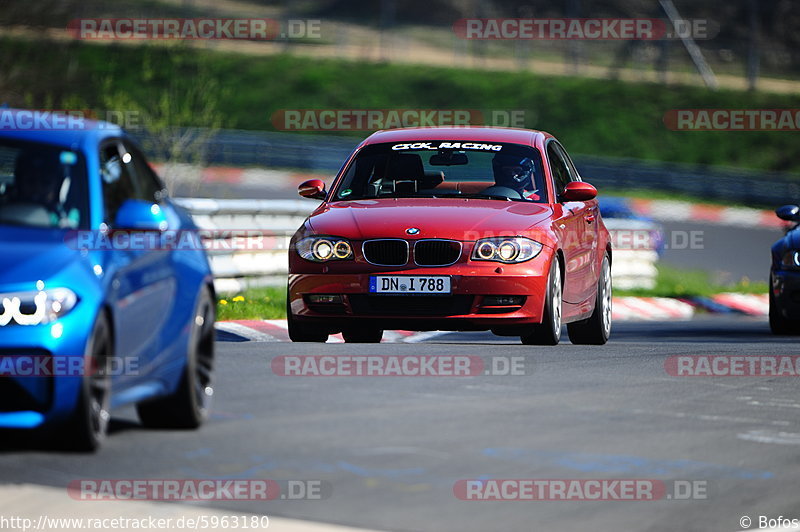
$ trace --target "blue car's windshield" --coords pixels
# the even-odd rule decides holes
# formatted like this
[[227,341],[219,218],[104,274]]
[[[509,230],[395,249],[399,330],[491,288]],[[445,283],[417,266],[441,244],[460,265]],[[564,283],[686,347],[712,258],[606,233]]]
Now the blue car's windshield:
[[86,165],[82,154],[78,151],[43,143],[4,138],[0,137],[0,224],[45,228],[88,229],[89,217]]
[[476,197],[490,199],[547,202],[547,195],[540,153],[535,148],[516,144],[469,141],[441,141],[389,143],[369,145],[362,148],[347,168],[344,177],[334,191],[333,200],[410,197]]

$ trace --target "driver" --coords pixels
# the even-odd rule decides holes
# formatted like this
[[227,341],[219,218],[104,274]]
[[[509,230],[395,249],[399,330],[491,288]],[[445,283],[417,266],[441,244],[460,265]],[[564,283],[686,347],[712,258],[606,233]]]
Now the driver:
[[33,151],[21,152],[16,161],[15,172],[16,202],[24,204],[34,204],[47,209],[50,224],[54,226],[67,227],[73,227],[77,225],[78,212],[75,208],[66,213],[62,200],[69,192],[70,179],[62,177],[63,172],[57,158]]
[[533,162],[530,158],[516,155],[497,153],[492,160],[492,165],[494,176],[496,186],[509,187],[524,196],[525,191],[531,192],[535,192],[532,179],[534,167]]

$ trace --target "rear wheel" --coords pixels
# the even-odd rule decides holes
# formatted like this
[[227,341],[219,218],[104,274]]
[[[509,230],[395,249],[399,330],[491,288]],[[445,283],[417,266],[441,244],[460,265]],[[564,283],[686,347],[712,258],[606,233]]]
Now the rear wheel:
[[85,352],[77,407],[71,417],[60,429],[63,436],[61,440],[68,449],[87,452],[95,451],[106,438],[110,416],[110,395],[111,387],[109,365],[113,353],[110,327],[106,315],[101,311],[95,323]]
[[321,330],[312,326],[298,322],[293,316],[291,309],[289,293],[287,289],[286,307],[288,334],[292,342],[310,342],[323,343],[327,341],[329,335],[327,331]]
[[599,277],[594,311],[588,319],[567,324],[567,329],[570,340],[573,344],[602,345],[606,343],[610,337],[612,308],[612,282],[608,257],[604,256]]
[[792,320],[788,319],[783,316],[777,303],[775,300],[771,287],[772,283],[770,283],[769,302],[769,324],[772,333],[776,335],[800,335],[800,320]]
[[560,340],[562,324],[562,287],[560,267],[557,256],[553,256],[548,279],[548,288],[543,311],[542,323],[531,326],[530,330],[520,337],[523,344],[528,345],[557,345]]
[[345,330],[341,333],[344,339],[347,343],[379,343],[382,339],[383,333],[383,329],[367,328],[362,328],[360,329],[355,329]]
[[215,308],[208,288],[203,288],[199,296],[191,324],[191,330],[187,350],[186,364],[178,389],[173,394],[137,404],[137,411],[142,422],[146,426],[157,428],[176,428],[191,429],[199,427],[208,417],[213,394],[213,389],[211,380],[214,356],[214,334]]

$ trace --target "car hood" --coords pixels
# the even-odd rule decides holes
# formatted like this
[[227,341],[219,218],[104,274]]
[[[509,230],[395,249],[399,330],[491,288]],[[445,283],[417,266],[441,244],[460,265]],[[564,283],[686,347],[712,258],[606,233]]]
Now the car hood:
[[80,252],[65,243],[65,232],[60,230],[35,229],[0,226],[0,285],[9,286],[20,284],[34,283],[38,280],[46,280],[55,276],[73,262],[81,259]]
[[311,229],[318,234],[327,234],[354,239],[383,238],[405,238],[410,234],[405,231],[410,228],[420,229],[418,233],[411,235],[415,238],[446,238],[467,241],[489,236],[519,234],[535,226],[546,226],[553,214],[552,209],[546,204],[478,199],[455,199],[433,198],[429,199],[390,199],[345,201],[322,205],[309,218]]

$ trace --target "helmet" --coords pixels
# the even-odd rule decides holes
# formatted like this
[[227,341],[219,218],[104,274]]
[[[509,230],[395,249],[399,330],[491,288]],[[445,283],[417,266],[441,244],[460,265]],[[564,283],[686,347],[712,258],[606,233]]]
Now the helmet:
[[496,185],[508,187],[518,191],[529,190],[533,189],[532,177],[534,165],[532,159],[528,157],[497,153],[493,158],[492,163],[493,171]]

